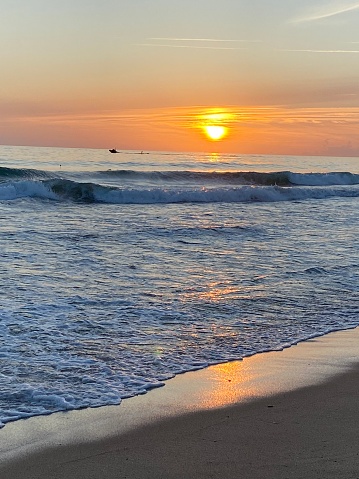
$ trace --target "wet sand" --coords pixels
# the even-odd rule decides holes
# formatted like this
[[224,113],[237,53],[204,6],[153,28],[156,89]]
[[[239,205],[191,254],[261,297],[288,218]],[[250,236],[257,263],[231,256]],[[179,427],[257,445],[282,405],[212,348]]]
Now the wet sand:
[[119,406],[56,414],[7,424],[0,432],[0,477],[9,479],[136,478],[219,478],[224,479],[255,478],[359,478],[359,339],[359,329],[331,334],[279,352],[259,354],[243,361],[224,364],[182,375],[168,382],[165,387],[125,401]]

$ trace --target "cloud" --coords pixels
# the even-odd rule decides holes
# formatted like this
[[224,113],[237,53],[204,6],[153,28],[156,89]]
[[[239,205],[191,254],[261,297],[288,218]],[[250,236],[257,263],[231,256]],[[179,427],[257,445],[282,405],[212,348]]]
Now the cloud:
[[[210,38],[187,38],[165,37],[154,37],[152,38],[147,38],[148,42],[144,43],[136,44],[137,46],[152,47],[178,48],[195,49],[229,50],[240,50],[245,48],[235,44],[252,43],[260,43],[260,40],[242,40]],[[164,41],[169,43],[157,43]]]
[[246,42],[253,43],[262,42],[259,40],[249,40],[227,39],[222,39],[200,38],[185,38],[165,37],[155,37],[147,39],[150,40],[162,40],[178,42],[218,42],[239,43],[244,43]]
[[279,49],[275,51],[290,52],[299,52],[314,53],[335,54],[358,54],[359,50],[331,50],[311,49]]
[[339,3],[327,5],[321,8],[318,8],[310,13],[309,12],[305,15],[291,20],[291,23],[300,23],[316,21],[332,17],[356,10],[359,10],[359,2],[349,3]]
[[232,125],[255,124],[269,123],[274,124],[322,124],[326,123],[339,124],[359,124],[359,107],[292,108],[288,107],[268,106],[243,107],[239,106],[227,106],[216,108],[201,106],[193,106],[191,107],[176,107],[144,109],[132,109],[117,111],[108,111],[89,113],[68,113],[64,114],[19,116],[12,119],[15,123],[20,121],[27,122],[39,122],[48,124],[59,123],[71,124],[76,123],[90,124],[95,123],[133,125],[137,126],[150,124],[159,125],[164,124],[190,128],[199,118],[216,117]]
[[184,45],[162,44],[147,43],[143,43],[141,44],[136,44],[137,46],[152,47],[156,47],[175,48],[196,49],[202,49],[223,50],[240,50],[244,48],[239,47],[230,47],[210,46],[206,46]]

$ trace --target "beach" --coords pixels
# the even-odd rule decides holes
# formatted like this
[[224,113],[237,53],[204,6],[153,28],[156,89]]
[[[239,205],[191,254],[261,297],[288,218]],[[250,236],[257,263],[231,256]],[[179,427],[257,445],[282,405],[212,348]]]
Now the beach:
[[357,66],[359,1],[298,2],[178,2],[170,1],[114,2],[46,2],[2,2],[2,92],[0,102],[0,479],[204,479],[359,478],[359,203],[359,70]]
[[125,401],[119,407],[106,407],[33,418],[8,424],[0,433],[1,461],[0,476],[8,479],[117,478],[262,478],[359,478],[359,458],[357,445],[359,430],[356,418],[359,412],[358,390],[359,384],[358,342],[359,329],[331,333],[321,338],[305,342],[282,351],[259,354],[241,361],[214,366],[200,371],[183,374],[167,382],[164,387]]

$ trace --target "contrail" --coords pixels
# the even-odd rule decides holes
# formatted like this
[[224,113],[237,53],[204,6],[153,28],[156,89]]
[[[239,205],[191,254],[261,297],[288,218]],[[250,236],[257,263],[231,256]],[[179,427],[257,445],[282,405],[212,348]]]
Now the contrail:
[[319,10],[315,13],[309,14],[305,16],[298,18],[292,20],[292,23],[310,22],[327,18],[339,15],[347,12],[352,11],[359,9],[359,4],[357,1],[356,3],[347,5],[343,5],[335,7],[330,8],[329,5],[327,8]]
[[329,50],[311,49],[281,49],[276,51],[291,52],[298,52],[317,53],[332,53],[334,54],[343,53],[347,54],[352,53],[359,53],[359,50]]
[[252,42],[250,43],[262,42],[259,40],[234,39],[230,39],[200,38],[183,38],[163,37],[154,37],[148,39],[151,40],[168,41],[183,42],[220,42],[239,43]]

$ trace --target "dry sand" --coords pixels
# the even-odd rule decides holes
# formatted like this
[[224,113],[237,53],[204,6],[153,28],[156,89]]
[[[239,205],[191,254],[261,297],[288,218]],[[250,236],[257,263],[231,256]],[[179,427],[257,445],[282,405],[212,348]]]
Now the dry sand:
[[0,433],[0,479],[120,479],[141,479],[204,478],[233,479],[359,478],[359,329],[329,335],[317,341],[309,341],[281,352],[261,354],[243,361],[216,366],[203,371],[182,375],[168,382],[164,388],[124,402],[121,406],[65,413],[8,424]]

